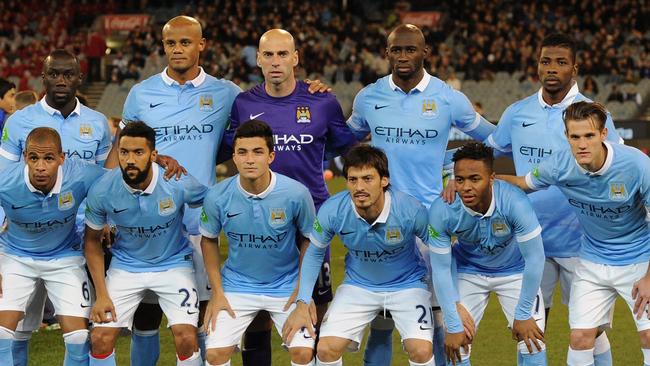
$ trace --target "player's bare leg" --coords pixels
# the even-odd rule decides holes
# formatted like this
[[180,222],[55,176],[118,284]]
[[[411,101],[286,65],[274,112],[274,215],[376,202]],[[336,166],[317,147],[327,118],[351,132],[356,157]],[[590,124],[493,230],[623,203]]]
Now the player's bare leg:
[[593,364],[593,350],[596,338],[598,332],[598,328],[592,328],[588,329],[572,329],[570,336],[570,346],[567,358],[567,363],[569,366],[574,365],[586,365]]
[[201,365],[202,361],[198,350],[197,333],[197,329],[195,326],[188,324],[179,324],[171,326],[171,329],[174,339],[177,356],[177,365]]
[[316,365],[324,365],[339,366],[343,364],[342,359],[342,355],[347,348],[351,341],[347,339],[339,337],[321,337],[317,346],[317,352]]
[[231,357],[235,350],[236,346],[229,346],[231,347],[214,348],[210,348],[206,350],[207,366],[214,366],[229,365]]
[[409,361],[412,366],[419,365],[434,366],[433,351],[432,342],[424,340],[418,339],[405,339],[404,342],[404,348],[409,356]]

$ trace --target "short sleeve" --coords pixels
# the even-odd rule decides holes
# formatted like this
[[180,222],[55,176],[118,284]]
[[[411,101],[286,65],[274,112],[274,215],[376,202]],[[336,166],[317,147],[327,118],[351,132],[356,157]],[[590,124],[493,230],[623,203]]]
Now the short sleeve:
[[607,127],[608,132],[606,140],[611,142],[614,143],[620,143],[621,145],[625,141],[621,138],[616,129],[612,118],[610,113],[608,111],[607,113],[607,117],[605,125],[606,129]]
[[343,114],[341,106],[333,95],[327,101],[327,109],[329,113],[327,124],[327,130],[326,157],[329,159],[343,154],[357,142],[357,139],[346,123]]
[[333,212],[330,206],[326,204],[321,207],[313,223],[312,229],[309,238],[312,244],[321,248],[327,247],[335,234],[332,223],[333,217],[337,213]]
[[97,164],[103,167],[108,156],[111,146],[112,137],[110,134],[110,130],[107,119],[102,115],[103,132],[95,155]]
[[122,122],[120,126],[122,129],[128,121],[136,121],[140,120],[139,114],[139,110],[137,100],[137,94],[139,89],[139,85],[135,85],[129,92],[125,101],[122,116]]
[[561,153],[556,153],[543,161],[525,176],[525,180],[528,187],[533,190],[539,190],[547,188],[552,185],[556,184],[557,180],[554,167],[558,165],[558,157]]
[[209,191],[205,198],[200,216],[200,221],[199,230],[202,235],[209,238],[216,238],[218,237],[222,227],[221,211],[217,205],[213,195],[210,193],[215,191]]
[[96,182],[91,188],[86,199],[85,219],[86,225],[95,230],[102,230],[104,226],[107,222],[107,216],[105,208],[102,203],[102,197],[99,195],[103,188],[98,186],[99,182]]
[[8,118],[3,129],[0,146],[0,157],[12,162],[19,161],[22,153],[22,145],[20,141],[21,125],[23,124],[21,119],[20,114],[14,114]]
[[540,235],[542,230],[537,218],[534,210],[526,194],[522,191],[515,187],[512,187],[513,191],[515,192],[509,201],[511,208],[510,218],[514,220],[514,231],[517,242],[522,243],[526,242]]
[[512,150],[512,140],[511,135],[512,119],[514,115],[513,106],[509,106],[503,113],[498,123],[494,132],[489,136],[485,142],[499,153],[502,154],[509,154]]
[[427,216],[428,220],[427,231],[427,241],[425,241],[432,252],[439,254],[444,254],[451,251],[451,236],[448,234],[447,225],[446,213],[449,208],[445,202],[442,199],[438,198],[432,203]]
[[361,140],[370,133],[370,129],[367,119],[366,121],[365,99],[366,89],[361,90],[354,99],[352,113],[348,119],[346,123],[357,139]]
[[451,107],[451,112],[452,124],[462,131],[467,132],[471,131],[478,127],[481,121],[481,116],[475,111],[473,106],[469,99],[461,92],[454,89],[449,88],[449,100]]
[[305,237],[309,237],[314,222],[315,216],[315,207],[311,196],[308,190],[304,188],[299,200],[295,202],[296,210],[296,215],[294,219],[296,225],[299,229],[300,233]]
[[191,207],[198,207],[202,205],[205,197],[209,188],[200,183],[199,183],[193,176],[189,175],[184,177],[182,181],[184,202]]

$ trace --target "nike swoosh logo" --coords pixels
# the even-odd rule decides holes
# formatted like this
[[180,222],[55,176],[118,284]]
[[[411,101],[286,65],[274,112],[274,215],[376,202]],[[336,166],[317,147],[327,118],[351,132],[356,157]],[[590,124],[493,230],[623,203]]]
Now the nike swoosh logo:
[[264,114],[266,112],[263,112],[255,115],[251,114],[249,116],[249,120],[253,120],[260,116]]
[[91,306],[92,305],[88,305],[80,304],[80,307],[83,308],[90,308]]
[[331,290],[327,289],[325,290],[318,290],[318,294],[322,296],[323,295],[329,292]]
[[211,291],[213,289],[208,285],[206,285],[206,289],[207,291]]
[[191,312],[188,310],[187,309],[187,314],[190,315],[196,314],[199,312],[197,311]]
[[529,123],[523,122],[522,125],[523,128],[528,127],[535,124],[537,123]]
[[154,108],[164,103],[162,103],[161,101],[161,103],[157,103],[157,104],[150,103],[150,108]]
[[353,231],[345,232],[342,231],[340,234],[343,235],[347,235],[353,233]]
[[241,214],[241,211],[240,213],[230,214],[232,213],[227,213],[227,218],[231,218],[237,216]]
[[303,334],[304,339],[311,339],[312,337],[308,334]]
[[426,327],[420,326],[420,330],[430,330],[433,328],[429,327]]
[[113,211],[115,213],[119,213],[127,210],[128,208],[123,209],[119,210],[118,210],[114,208]]
[[388,107],[390,105],[384,105],[382,106],[376,105],[374,106],[375,110],[377,110]]
[[17,210],[17,209],[21,209],[28,206],[30,205],[16,206],[12,204],[12,209]]

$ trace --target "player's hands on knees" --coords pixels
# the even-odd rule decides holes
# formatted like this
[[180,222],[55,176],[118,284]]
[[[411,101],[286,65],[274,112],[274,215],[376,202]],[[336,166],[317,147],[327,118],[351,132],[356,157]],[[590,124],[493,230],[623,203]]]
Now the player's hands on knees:
[[632,291],[632,297],[635,301],[633,311],[637,319],[641,319],[645,310],[649,320],[650,318],[650,277],[646,275],[638,281],[634,283]]
[[314,80],[307,79],[303,80],[309,85],[308,92],[312,94],[319,92],[319,93],[330,92],[332,91],[331,87],[324,83],[319,80]]
[[448,363],[450,363],[453,365],[459,364],[462,362],[461,358],[460,349],[469,343],[469,340],[464,332],[456,333],[452,333],[446,332],[444,341],[445,351]]
[[464,328],[466,336],[471,343],[476,333],[476,328],[474,320],[472,316],[466,308],[460,303],[456,303],[457,313],[458,311],[459,316]]
[[544,342],[544,334],[542,330],[538,327],[536,321],[532,317],[526,320],[514,320],[512,328],[513,339],[520,341],[524,341],[529,353],[533,353],[533,346],[538,351],[542,351],[542,345],[540,345],[538,341]]
[[442,199],[447,203],[450,204],[454,202],[456,194],[456,184],[454,179],[449,179],[441,194]]
[[187,170],[182,166],[181,166],[179,162],[173,158],[169,156],[159,154],[157,157],[156,162],[161,166],[166,169],[164,176],[165,181],[175,177],[178,181],[182,175],[188,175]]
[[282,336],[283,342],[287,345],[289,345],[295,334],[302,329],[306,329],[312,338],[316,340],[316,334],[314,328],[317,320],[316,315],[316,309],[313,300],[309,305],[301,301],[298,301],[294,309],[285,322],[282,331]]
[[110,322],[117,321],[116,311],[112,301],[108,296],[98,296],[93,307],[92,307],[90,316],[91,320],[95,323],[106,323]]
[[219,293],[215,291],[212,296],[206,308],[204,319],[204,326],[206,334],[210,334],[214,330],[216,326],[216,322],[218,315],[221,311],[226,311],[233,319],[236,318],[235,312],[232,309],[224,293],[223,292]]

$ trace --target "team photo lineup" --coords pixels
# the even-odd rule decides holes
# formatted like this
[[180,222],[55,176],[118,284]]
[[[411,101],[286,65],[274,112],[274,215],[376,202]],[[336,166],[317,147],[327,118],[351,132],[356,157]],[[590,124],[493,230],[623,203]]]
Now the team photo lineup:
[[[340,366],[436,365],[597,366],[650,363],[650,160],[645,149],[626,145],[608,108],[582,89],[577,79],[582,66],[577,35],[568,29],[540,32],[532,50],[534,90],[487,119],[479,104],[462,92],[458,78],[433,74],[429,56],[434,53],[425,26],[396,21],[379,40],[385,72],[364,75],[349,68],[344,73],[360,85],[346,108],[331,77],[308,78],[299,68],[313,43],[303,42],[304,35],[272,25],[254,37],[255,47],[242,53],[251,61],[250,84],[211,73],[215,69],[203,63],[212,46],[205,22],[198,16],[171,15],[158,28],[161,65],[151,77],[141,77],[134,63],[116,65],[106,73],[105,81],[128,92],[116,119],[89,107],[80,90],[85,82],[104,82],[99,59],[67,47],[54,47],[38,62],[42,94],[28,89],[33,83],[0,80],[0,366],[56,365],[75,366],[93,365],[266,366],[273,364]],[[509,341],[490,344],[513,355],[507,359],[476,358],[471,351],[477,342],[492,334],[506,334]],[[48,323],[61,331],[48,347],[62,349],[45,360],[30,345],[47,335]],[[566,343],[549,342],[547,326],[551,318],[564,329]],[[491,319],[495,305],[507,321],[496,328],[478,327]],[[650,57],[639,77],[650,79]],[[614,322],[615,312],[623,311],[628,323]],[[626,334],[627,345],[610,335],[615,331]],[[626,93],[642,108],[641,94]],[[0,78],[13,73],[4,70],[0,51]],[[504,160],[514,169],[500,170]],[[492,94],[511,93],[496,87]]]

